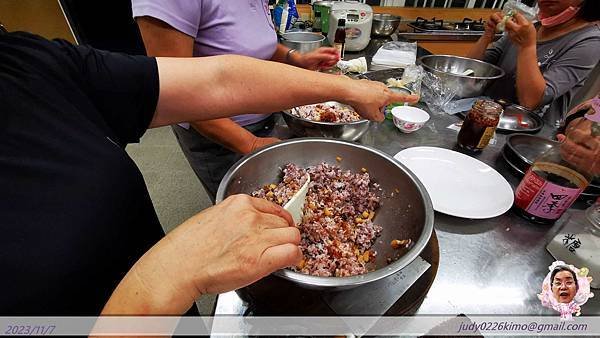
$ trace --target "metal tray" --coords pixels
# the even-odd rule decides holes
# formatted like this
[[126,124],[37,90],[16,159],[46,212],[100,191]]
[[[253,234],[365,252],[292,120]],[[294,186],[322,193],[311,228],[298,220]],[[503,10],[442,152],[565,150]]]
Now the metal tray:
[[[544,121],[540,116],[521,106],[513,105],[515,104],[504,107],[504,112],[500,119],[497,129],[499,131],[510,133],[515,132],[533,134],[538,132],[544,127]],[[460,115],[464,118],[468,112],[461,112]]]
[[392,69],[387,69],[375,71],[368,72],[363,74],[357,75],[357,78],[364,79],[368,79],[368,80],[381,82],[385,84],[388,78],[396,78],[401,79],[404,72],[404,68],[390,68]]
[[[517,175],[522,176],[527,171],[536,158],[551,148],[559,145],[559,143],[546,138],[539,137],[526,134],[514,134],[508,136],[502,151],[502,155],[504,159],[515,172]],[[586,194],[594,196],[600,196],[600,182],[597,180],[593,180],[585,191]]]
[[519,168],[522,172],[526,172],[529,167],[535,160],[538,157],[543,153],[560,144],[547,138],[546,138],[524,134],[514,134],[508,136],[505,143],[503,151],[512,163]]

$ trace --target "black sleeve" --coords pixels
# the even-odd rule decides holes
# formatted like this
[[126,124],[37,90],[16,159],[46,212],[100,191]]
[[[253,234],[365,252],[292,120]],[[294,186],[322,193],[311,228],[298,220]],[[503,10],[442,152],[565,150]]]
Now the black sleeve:
[[157,64],[154,58],[142,56],[134,56],[97,50],[87,46],[75,46],[64,40],[55,40],[53,41],[73,63],[77,72],[76,76],[80,76],[83,88],[104,119],[109,128],[115,133],[122,145],[138,141],[148,127],[155,113],[159,92],[159,81]]

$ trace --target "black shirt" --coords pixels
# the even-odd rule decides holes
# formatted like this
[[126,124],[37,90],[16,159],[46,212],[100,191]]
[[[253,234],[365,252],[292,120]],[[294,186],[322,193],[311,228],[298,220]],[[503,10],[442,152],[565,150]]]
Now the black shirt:
[[25,33],[7,33],[0,36],[0,231],[0,315],[98,315],[119,282],[138,258],[164,235],[155,212],[141,173],[124,149],[126,143],[137,142],[149,125],[156,107],[159,89],[157,65],[153,58],[107,53],[83,46],[74,46],[64,41],[50,41]]

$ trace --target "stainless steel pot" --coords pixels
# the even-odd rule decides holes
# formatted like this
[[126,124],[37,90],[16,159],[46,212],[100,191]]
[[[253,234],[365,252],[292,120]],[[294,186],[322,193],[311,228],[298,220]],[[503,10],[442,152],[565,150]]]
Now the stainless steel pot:
[[[266,184],[281,180],[281,167],[289,162],[305,167],[324,162],[337,163],[336,156],[343,158],[339,164],[342,168],[358,171],[365,167],[374,181],[380,184],[385,200],[376,212],[375,222],[384,228],[374,247],[378,254],[375,262],[376,270],[366,274],[350,277],[318,277],[299,273],[286,269],[278,271],[274,274],[304,288],[326,290],[342,290],[373,282],[396,273],[415,259],[425,247],[432,233],[434,214],[431,201],[428,194],[418,178],[403,165],[381,151],[359,144],[337,140],[317,138],[300,138],[274,144],[246,156],[236,163],[227,173],[220,184],[216,198],[217,203],[231,195],[242,193],[248,194]],[[396,261],[388,265],[386,259],[399,253],[390,246],[392,239],[408,239],[412,239],[414,245]]]
[[377,36],[390,36],[395,32],[399,25],[401,21],[401,17],[388,14],[373,14],[373,23],[371,31],[371,34]]
[[281,43],[286,46],[290,48],[294,49],[302,53],[306,53],[321,47],[325,38],[322,34],[309,32],[289,32],[281,35]]
[[[478,60],[463,57],[448,55],[429,55],[418,58],[418,63],[427,71],[436,75],[443,81],[446,86],[458,88],[457,98],[475,97],[482,95],[485,89],[494,81],[503,77],[505,73],[500,67]],[[474,71],[474,75],[461,75],[468,70]]]
[[[354,122],[341,123],[325,122],[319,122],[306,119],[295,116],[288,110],[283,110],[283,117],[286,123],[294,135],[301,137],[321,137],[332,138],[350,141],[356,141],[365,134],[369,127],[371,121],[365,120],[361,120]],[[335,104],[342,105],[336,102]]]

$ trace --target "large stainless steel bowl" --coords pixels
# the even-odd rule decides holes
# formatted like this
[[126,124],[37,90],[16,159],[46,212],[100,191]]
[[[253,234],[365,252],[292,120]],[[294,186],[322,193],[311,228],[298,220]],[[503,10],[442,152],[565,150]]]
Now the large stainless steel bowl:
[[401,17],[388,14],[383,14],[379,13],[373,15],[373,22],[371,32],[372,35],[379,36],[389,36],[393,34],[399,26],[401,21]]
[[[305,288],[334,290],[350,288],[375,281],[391,275],[405,267],[417,257],[426,245],[432,233],[434,214],[431,201],[424,187],[413,173],[404,166],[385,153],[366,146],[344,141],[318,138],[303,138],[290,140],[272,145],[244,157],[229,170],[222,181],[217,192],[216,201],[220,202],[228,196],[241,193],[247,194],[268,183],[281,181],[281,167],[288,163],[294,163],[302,167],[316,165],[322,162],[335,163],[338,156],[343,159],[339,164],[342,168],[356,171],[367,168],[373,180],[381,185],[384,198],[380,207],[376,212],[375,222],[384,228],[374,247],[378,254],[376,260],[376,270],[366,274],[350,277],[318,277],[299,273],[286,269],[278,271],[274,274]],[[408,239],[414,240],[414,246],[396,261],[388,265],[386,261],[386,257],[393,257],[397,252],[389,244],[394,239]]]
[[[502,69],[494,65],[478,60],[463,57],[447,55],[430,55],[419,58],[418,62],[422,65],[425,70],[438,76],[449,87],[458,87],[457,98],[475,97],[480,96],[489,85],[494,81],[503,77],[505,73]],[[474,75],[462,75],[465,71],[470,70],[474,71]]]
[[326,38],[322,34],[309,32],[289,32],[281,35],[281,40],[282,44],[288,47],[296,50],[302,53],[306,53],[314,50],[322,46],[323,42]]
[[[298,117],[293,115],[290,110],[283,110],[283,118],[293,134],[300,137],[321,137],[332,138],[350,141],[356,141],[366,133],[370,125],[370,121],[363,119],[355,122],[339,123],[314,121]],[[331,102],[329,103],[340,104],[335,102]]]

